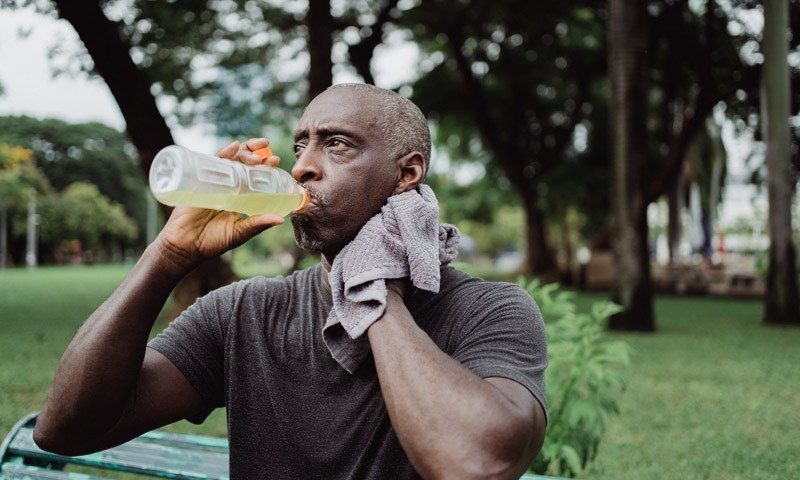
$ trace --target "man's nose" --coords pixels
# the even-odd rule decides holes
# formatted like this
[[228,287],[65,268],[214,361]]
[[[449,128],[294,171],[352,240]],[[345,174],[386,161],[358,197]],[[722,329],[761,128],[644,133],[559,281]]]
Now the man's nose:
[[311,181],[321,179],[321,172],[319,159],[307,146],[297,158],[296,162],[292,169],[292,176],[298,183],[302,184]]

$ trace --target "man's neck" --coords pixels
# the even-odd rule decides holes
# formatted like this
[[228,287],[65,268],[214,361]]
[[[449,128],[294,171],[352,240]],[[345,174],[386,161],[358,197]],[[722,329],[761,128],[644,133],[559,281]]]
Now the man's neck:
[[333,258],[329,261],[326,255],[322,253],[321,257],[321,261],[322,267],[321,272],[323,284],[326,290],[330,295],[331,291],[331,288],[329,279],[329,275],[331,270],[331,266],[333,262]]

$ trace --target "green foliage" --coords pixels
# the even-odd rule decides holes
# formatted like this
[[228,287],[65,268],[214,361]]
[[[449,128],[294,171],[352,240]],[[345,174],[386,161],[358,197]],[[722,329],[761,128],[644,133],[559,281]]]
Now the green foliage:
[[76,240],[80,242],[79,248],[98,251],[109,247],[115,242],[131,242],[138,236],[138,229],[135,222],[126,215],[123,207],[102,195],[96,185],[84,182],[76,182],[68,187],[60,194],[49,197],[40,205],[41,223],[41,241],[57,248],[66,248],[71,240]]
[[49,185],[46,178],[39,171],[33,158],[33,151],[17,145],[10,145],[6,143],[0,143],[0,196],[4,197],[6,201],[23,200],[31,190],[43,192],[49,190]]
[[601,438],[605,430],[607,415],[619,413],[616,397],[627,386],[619,368],[629,364],[630,347],[622,341],[609,341],[605,335],[605,323],[608,318],[622,309],[611,301],[597,301],[592,306],[590,314],[578,313],[571,292],[558,291],[558,284],[541,285],[537,279],[529,281],[521,278],[517,281],[535,299],[546,321],[549,363],[546,373],[547,397],[549,412],[546,438],[541,452],[531,467],[533,473],[576,476],[580,474],[596,456]]
[[[144,232],[146,223],[146,185],[144,175],[137,163],[134,149],[123,133],[100,123],[71,124],[57,119],[38,119],[26,116],[0,116],[0,142],[21,146],[31,151],[35,165],[55,190],[62,191],[75,182],[90,182],[97,185],[100,193],[123,206],[126,215],[135,219],[138,231]],[[45,194],[49,189],[40,186],[37,190]],[[144,238],[139,238],[142,246]]]

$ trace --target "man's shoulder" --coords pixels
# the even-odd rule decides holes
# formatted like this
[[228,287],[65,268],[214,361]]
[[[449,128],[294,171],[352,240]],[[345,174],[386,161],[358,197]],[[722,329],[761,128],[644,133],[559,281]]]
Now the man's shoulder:
[[506,309],[513,308],[527,315],[538,315],[538,309],[530,295],[517,284],[487,280],[479,277],[474,277],[467,273],[450,266],[446,266],[441,269],[440,291],[428,298],[427,306],[439,310],[445,310],[455,315],[467,315],[490,312],[502,308]]
[[530,299],[530,297],[524,289],[517,284],[505,282],[488,280],[479,277],[475,277],[450,265],[441,268],[441,288],[440,292],[459,295],[485,296],[492,297],[496,295],[509,298],[515,298]]

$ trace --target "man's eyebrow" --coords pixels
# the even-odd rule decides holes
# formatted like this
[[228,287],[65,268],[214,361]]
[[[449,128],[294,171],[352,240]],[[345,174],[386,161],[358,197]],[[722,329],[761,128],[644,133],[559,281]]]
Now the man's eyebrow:
[[[323,126],[313,129],[313,134],[319,136],[327,138],[332,136],[341,135],[349,137],[357,141],[363,141],[363,136],[353,129],[351,129],[341,126],[332,126]],[[294,141],[296,142],[303,139],[307,139],[309,136],[309,129],[302,129],[304,130],[299,130],[294,133]]]

